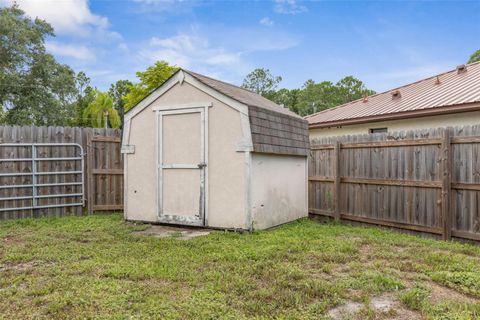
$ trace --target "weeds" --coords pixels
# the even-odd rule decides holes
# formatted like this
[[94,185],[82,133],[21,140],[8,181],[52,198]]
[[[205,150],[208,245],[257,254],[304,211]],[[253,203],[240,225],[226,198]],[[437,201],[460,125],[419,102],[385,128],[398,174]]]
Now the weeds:
[[[368,302],[369,298],[386,292],[399,298],[407,308],[432,319],[475,319],[480,313],[476,297],[480,297],[480,248],[472,245],[435,241],[374,228],[353,227],[339,224],[320,224],[306,219],[291,223],[274,230],[242,234],[230,232],[214,232],[207,236],[181,241],[174,237],[160,238],[135,235],[134,231],[143,230],[148,226],[124,223],[120,215],[95,215],[93,216],[19,220],[0,223],[0,319],[129,318],[152,318],[175,319],[203,318],[242,319],[253,318],[312,319],[325,318],[329,310],[349,300]],[[434,304],[429,298],[428,283],[433,282],[450,288],[459,294],[468,294],[470,298],[464,302],[447,298]],[[364,318],[388,318],[389,314],[381,314],[366,307],[361,311]]]

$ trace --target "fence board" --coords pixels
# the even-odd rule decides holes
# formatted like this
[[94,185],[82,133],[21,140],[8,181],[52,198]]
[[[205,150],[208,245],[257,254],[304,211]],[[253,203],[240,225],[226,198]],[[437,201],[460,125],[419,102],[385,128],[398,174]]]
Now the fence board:
[[96,136],[88,135],[87,144],[92,151],[90,152],[91,156],[87,158],[88,166],[89,170],[88,177],[90,188],[94,191],[90,193],[88,210],[89,212],[110,210],[112,211],[121,210],[123,203],[123,164],[121,154],[121,139],[117,136]]
[[[123,168],[119,143],[122,131],[114,129],[81,128],[67,127],[0,126],[0,143],[76,143],[81,144],[88,156],[101,157],[106,160],[102,165],[101,170],[118,170]],[[120,174],[101,183],[96,190],[101,190],[105,196],[99,198],[96,203],[104,210],[121,210],[123,203],[123,180]],[[68,214],[83,214],[83,207],[67,207],[65,208],[52,208],[29,210],[24,210],[0,212],[0,220],[47,216],[60,216]],[[57,171],[80,170],[80,161],[70,162],[58,160],[54,161],[40,161],[38,165],[38,171]],[[0,162],[0,173],[21,172],[30,173],[32,169],[32,162]],[[30,157],[30,148],[16,147],[2,147],[0,151],[0,158],[7,158]],[[79,186],[68,186],[51,186],[38,188],[39,195],[49,195],[63,193],[76,193],[80,191]],[[39,148],[40,157],[54,157],[73,156],[75,151],[71,148]],[[65,183],[73,181],[73,175],[42,175],[38,177],[39,183]],[[0,189],[0,198],[15,196],[32,196],[32,188],[21,188]],[[0,177],[0,184],[7,185],[32,184],[31,175],[26,176]],[[110,147],[93,149],[89,153],[87,144],[89,136],[102,142],[108,144],[113,141],[118,145],[115,149]],[[31,199],[0,201],[0,208],[18,207],[30,205]],[[37,200],[39,204],[74,203],[75,197],[62,199],[54,198],[41,198]],[[89,186],[89,177],[85,175],[85,198],[88,199],[94,188]],[[84,165],[85,174],[89,170],[86,160]]]
[[[452,236],[469,239],[480,239],[480,126],[466,126],[446,129],[435,129],[323,138],[312,141],[309,162],[309,204],[311,213],[334,217],[339,214],[341,219],[364,222],[442,235],[446,240]],[[333,200],[329,203],[329,199],[340,199],[340,203],[336,206]],[[338,159],[339,167],[337,171],[335,165]],[[335,155],[338,147],[338,158]]]

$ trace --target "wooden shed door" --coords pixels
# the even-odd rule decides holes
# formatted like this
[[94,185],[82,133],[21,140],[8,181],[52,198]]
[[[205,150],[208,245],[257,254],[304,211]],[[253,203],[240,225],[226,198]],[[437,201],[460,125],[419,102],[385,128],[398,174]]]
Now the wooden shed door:
[[205,189],[205,172],[206,168],[205,155],[205,117],[203,108],[193,108],[188,109],[159,112],[159,181],[159,221],[164,222],[191,225],[204,225]]

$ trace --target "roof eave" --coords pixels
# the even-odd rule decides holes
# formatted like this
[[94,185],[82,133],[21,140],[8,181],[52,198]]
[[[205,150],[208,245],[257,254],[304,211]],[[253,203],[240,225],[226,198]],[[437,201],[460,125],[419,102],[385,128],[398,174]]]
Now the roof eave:
[[473,111],[480,111],[480,102],[475,102],[473,103],[469,103],[452,105],[441,107],[436,107],[425,109],[387,114],[377,115],[359,118],[313,123],[309,124],[309,129],[322,128],[347,125],[359,124],[392,120],[398,120],[437,115],[457,113]]

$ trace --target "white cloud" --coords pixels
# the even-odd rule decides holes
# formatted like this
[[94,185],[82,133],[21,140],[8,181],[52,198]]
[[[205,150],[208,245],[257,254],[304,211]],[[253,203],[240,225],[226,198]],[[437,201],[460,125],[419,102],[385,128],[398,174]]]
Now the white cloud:
[[[88,0],[23,0],[3,0],[2,2],[7,5],[16,2],[25,13],[32,17],[38,17],[45,20],[53,26],[57,34],[71,34],[83,36],[89,36],[94,32],[108,33],[107,29],[109,25],[108,18],[98,15],[92,13],[88,5]],[[118,33],[109,33],[108,35],[114,37],[118,37]]]
[[274,23],[269,17],[266,17],[262,18],[259,22],[260,24],[265,26],[270,27],[274,25]]
[[240,61],[240,54],[230,53],[219,53],[211,57],[206,60],[206,63],[212,65],[225,65],[225,66],[238,64]]
[[207,38],[194,34],[190,35],[185,33],[181,33],[175,36],[167,38],[162,38],[154,37],[150,39],[150,45],[148,49],[141,51],[141,55],[152,62],[159,60],[164,60],[182,67],[188,68],[201,66],[224,67],[241,67],[244,63],[241,58],[241,53],[230,51],[218,46],[211,46]]
[[297,0],[275,0],[275,3],[274,10],[276,13],[293,15],[306,12],[309,10],[306,6],[299,4]]
[[299,42],[298,38],[279,30],[273,30],[269,28],[231,28],[224,26],[212,25],[210,26],[192,26],[188,29],[168,37],[151,37],[147,44],[140,46],[144,48],[138,53],[138,62],[143,65],[150,65],[158,60],[164,60],[170,63],[237,84],[255,66],[249,61],[252,55],[260,52],[284,50],[296,46]]
[[82,45],[61,44],[57,42],[49,42],[45,43],[47,51],[51,53],[58,56],[71,57],[80,60],[90,61],[95,60],[95,55],[93,51],[87,47]]

